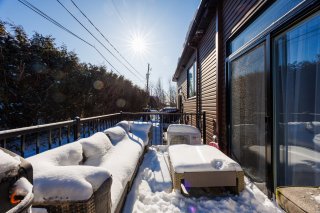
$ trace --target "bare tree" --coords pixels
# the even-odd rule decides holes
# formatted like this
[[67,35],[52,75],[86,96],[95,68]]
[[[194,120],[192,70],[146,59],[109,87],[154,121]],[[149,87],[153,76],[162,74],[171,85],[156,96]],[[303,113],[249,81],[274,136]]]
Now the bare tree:
[[160,78],[159,78],[154,89],[154,95],[157,99],[159,103],[158,104],[158,108],[163,108],[161,107],[165,106],[166,101],[165,92],[163,88],[162,82]]
[[172,83],[171,79],[169,77],[168,82],[168,86],[169,84],[168,91],[168,95],[169,103],[171,107],[175,107],[176,105],[176,88]]

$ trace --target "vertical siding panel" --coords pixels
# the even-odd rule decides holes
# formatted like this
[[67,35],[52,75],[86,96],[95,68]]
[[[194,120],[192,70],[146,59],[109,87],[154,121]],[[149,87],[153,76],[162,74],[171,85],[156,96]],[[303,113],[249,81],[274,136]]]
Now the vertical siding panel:
[[205,34],[200,42],[198,46],[199,52],[199,58],[201,78],[201,93],[202,107],[202,111],[206,111],[206,141],[208,142],[212,141],[213,133],[214,132],[213,125],[214,120],[216,120],[217,116],[216,106],[217,102],[215,93],[217,84],[216,79],[216,71],[217,73],[216,64],[216,57],[215,36],[216,32],[215,27],[216,29],[215,22],[215,17],[214,15],[207,29]]
[[219,124],[220,144],[223,151],[227,150],[227,123],[226,116],[227,118],[226,105],[226,99],[227,101],[226,92],[226,71],[225,66],[226,60],[227,41],[232,33],[233,33],[233,29],[238,23],[248,12],[255,4],[259,2],[258,0],[224,0],[222,3],[222,45],[222,49],[223,57],[222,55],[223,62],[220,67],[219,70],[219,113],[221,113]]

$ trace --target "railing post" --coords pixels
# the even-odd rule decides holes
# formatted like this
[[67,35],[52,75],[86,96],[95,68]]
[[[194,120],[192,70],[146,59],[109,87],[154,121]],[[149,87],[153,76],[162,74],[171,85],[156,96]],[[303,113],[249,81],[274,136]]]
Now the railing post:
[[207,112],[203,111],[203,121],[202,119],[203,123],[202,127],[203,139],[203,143],[206,144],[206,113]]
[[120,114],[119,118],[120,116],[120,121],[124,120],[123,117],[123,113],[124,112],[120,111]]
[[160,122],[159,126],[160,130],[159,128],[160,132],[159,135],[160,139],[159,137],[160,141],[160,144],[158,145],[164,145],[163,142],[163,114],[160,114]]
[[76,116],[78,117],[75,117],[73,126],[74,130],[74,141],[76,141],[80,136],[80,117]]

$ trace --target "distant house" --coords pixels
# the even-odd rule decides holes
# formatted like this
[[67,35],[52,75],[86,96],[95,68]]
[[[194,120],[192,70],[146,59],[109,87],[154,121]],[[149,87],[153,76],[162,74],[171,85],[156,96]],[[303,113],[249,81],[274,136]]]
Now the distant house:
[[[313,186],[320,185],[320,11],[320,0],[278,0],[274,1],[264,0],[202,0],[200,5],[187,33],[183,50],[172,80],[177,81],[178,97],[178,107],[184,112],[201,112],[206,111],[207,116],[206,125],[207,130],[206,141],[212,141],[213,134],[217,136],[219,144],[223,151],[229,154],[241,164],[245,171],[265,193],[272,195],[276,186],[304,185]],[[203,123],[198,120],[197,125]]]

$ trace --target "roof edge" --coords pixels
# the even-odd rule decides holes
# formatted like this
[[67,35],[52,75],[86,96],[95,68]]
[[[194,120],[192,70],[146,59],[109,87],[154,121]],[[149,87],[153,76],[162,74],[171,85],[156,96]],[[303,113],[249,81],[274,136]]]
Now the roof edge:
[[184,44],[183,50],[178,60],[177,66],[175,70],[175,72],[172,78],[173,83],[174,82],[177,82],[177,80],[179,77],[181,73],[182,63],[183,60],[186,55],[188,48],[191,48],[190,42],[194,37],[196,33],[198,27],[201,22],[202,17],[204,16],[209,5],[214,5],[216,4],[218,0],[201,0],[201,2],[192,21],[190,22],[192,23],[190,26],[186,35],[186,38]]

